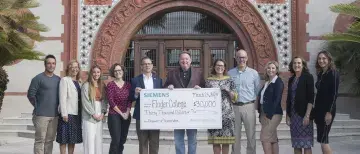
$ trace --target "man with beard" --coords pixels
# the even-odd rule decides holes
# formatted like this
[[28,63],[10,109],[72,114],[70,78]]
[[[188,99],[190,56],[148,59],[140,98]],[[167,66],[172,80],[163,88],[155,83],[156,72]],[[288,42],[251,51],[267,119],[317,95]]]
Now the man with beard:
[[51,154],[53,147],[53,142],[55,138],[58,121],[58,116],[59,94],[59,87],[60,77],[54,74],[54,72],[56,65],[56,58],[52,55],[47,55],[44,61],[45,71],[39,74],[32,79],[28,92],[27,96],[30,102],[34,107],[33,116],[32,120],[35,128],[35,133],[34,154]]

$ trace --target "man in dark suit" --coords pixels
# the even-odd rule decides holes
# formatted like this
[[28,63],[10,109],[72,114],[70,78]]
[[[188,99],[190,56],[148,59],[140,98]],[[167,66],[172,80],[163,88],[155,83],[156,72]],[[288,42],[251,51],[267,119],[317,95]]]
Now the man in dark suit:
[[[180,68],[178,68],[174,69],[169,72],[168,73],[166,82],[164,86],[170,89],[179,88],[192,88],[199,89],[200,87],[204,87],[205,82],[203,76],[202,71],[198,69],[191,67],[191,57],[190,53],[186,52],[182,52],[179,56],[179,60]],[[180,130],[178,129],[174,131],[175,144],[176,154],[185,154],[185,148],[184,137],[185,131],[184,129]],[[197,138],[196,140],[197,130],[195,129],[188,129],[186,130],[188,141],[188,154],[196,154]]]
[[141,64],[142,74],[132,79],[131,83],[132,85],[132,97],[133,95],[136,101],[135,109],[133,117],[136,119],[136,129],[139,142],[139,154],[158,154],[159,148],[159,135],[160,131],[158,130],[140,130],[140,99],[139,95],[141,90],[144,89],[153,89],[162,88],[162,79],[152,74],[153,68],[152,60],[148,57],[144,57],[143,59],[142,57]]

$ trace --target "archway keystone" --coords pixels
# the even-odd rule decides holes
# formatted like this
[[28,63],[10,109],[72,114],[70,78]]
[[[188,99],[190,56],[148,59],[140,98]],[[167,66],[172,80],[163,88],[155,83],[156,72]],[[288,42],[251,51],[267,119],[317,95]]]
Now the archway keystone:
[[121,0],[112,10],[104,20],[97,34],[92,51],[92,63],[100,66],[103,70],[107,70],[112,64],[121,60],[124,56],[131,38],[140,28],[153,14],[165,11],[180,9],[203,11],[220,19],[232,29],[244,47],[250,54],[249,56],[252,60],[251,65],[260,72],[263,72],[266,62],[273,60],[277,60],[277,54],[275,45],[270,30],[260,15],[251,3],[246,0],[179,0],[175,1],[171,0]]

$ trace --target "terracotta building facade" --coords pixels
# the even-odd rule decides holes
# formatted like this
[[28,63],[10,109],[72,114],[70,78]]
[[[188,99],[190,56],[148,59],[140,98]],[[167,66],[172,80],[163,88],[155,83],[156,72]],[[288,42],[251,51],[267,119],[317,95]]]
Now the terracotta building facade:
[[[56,73],[63,76],[67,62],[76,58],[81,64],[82,71],[87,72],[91,65],[96,64],[100,66],[105,74],[104,79],[108,79],[108,68],[115,63],[122,63],[127,67],[126,80],[140,73],[140,59],[145,56],[151,57],[154,64],[154,71],[165,80],[167,72],[171,69],[178,67],[178,54],[185,50],[191,52],[194,67],[202,68],[205,76],[209,74],[212,62],[218,58],[225,59],[229,67],[235,66],[234,53],[237,49],[245,49],[249,54],[249,66],[263,73],[265,64],[271,60],[280,62],[280,68],[284,81],[289,77],[288,66],[293,56],[301,56],[308,61],[311,72],[315,75],[315,59],[325,42],[321,36],[325,34],[344,29],[345,23],[350,23],[352,19],[330,12],[329,6],[340,3],[350,3],[355,0],[55,0],[51,1],[45,0],[39,0],[42,6],[30,10],[36,15],[40,17],[40,22],[48,26],[52,30],[41,34],[45,36],[45,42],[35,44],[36,48],[46,54],[53,54],[58,58]],[[10,78],[5,100],[27,103],[26,92],[32,77],[43,71],[43,63],[39,61],[31,61],[23,60],[6,68]]]

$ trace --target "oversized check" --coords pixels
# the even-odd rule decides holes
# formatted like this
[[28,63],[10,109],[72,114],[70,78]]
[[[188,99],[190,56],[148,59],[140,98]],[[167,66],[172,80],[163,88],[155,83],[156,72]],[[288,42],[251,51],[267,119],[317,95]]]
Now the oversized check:
[[140,114],[141,118],[140,123],[140,129],[222,129],[221,91],[217,88],[202,88],[200,89],[176,89],[172,90],[166,89],[143,89],[140,93]]

